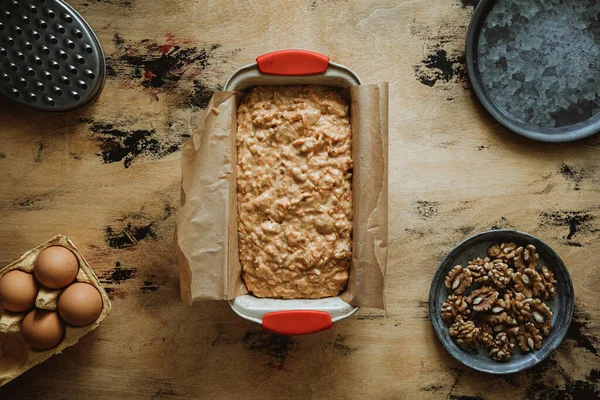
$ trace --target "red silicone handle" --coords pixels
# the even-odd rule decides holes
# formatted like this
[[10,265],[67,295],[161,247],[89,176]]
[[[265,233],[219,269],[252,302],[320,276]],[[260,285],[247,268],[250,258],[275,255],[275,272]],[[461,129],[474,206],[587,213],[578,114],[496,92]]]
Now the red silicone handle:
[[292,335],[300,335],[314,333],[328,329],[332,327],[332,321],[331,317],[328,313],[323,311],[301,310],[295,310],[291,311],[285,311],[271,312],[264,315],[262,324],[263,328],[269,331],[281,334]]
[[258,56],[256,60],[260,72],[264,74],[293,76],[302,75],[310,75],[324,73],[327,69],[329,64],[330,58],[324,55],[318,53],[302,50],[282,50]]

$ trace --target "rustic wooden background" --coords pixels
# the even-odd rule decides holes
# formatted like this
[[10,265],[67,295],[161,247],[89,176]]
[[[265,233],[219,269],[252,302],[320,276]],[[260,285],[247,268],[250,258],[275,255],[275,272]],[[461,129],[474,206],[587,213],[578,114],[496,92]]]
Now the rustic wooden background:
[[[276,1],[225,1],[79,0],[70,2],[91,23],[102,43],[109,63],[106,87],[98,102],[80,113],[52,115],[26,110],[0,98],[0,263],[4,265],[59,232],[70,236],[80,248],[110,292],[114,310],[101,326],[73,346],[0,389],[0,399],[71,398],[183,398],[236,399],[248,398],[359,399],[437,398],[466,399],[523,398],[589,398],[600,395],[600,270],[596,257],[600,252],[600,136],[568,144],[543,144],[517,137],[494,122],[478,104],[465,78],[464,38],[476,0],[351,1],[346,0]],[[284,48],[304,48],[328,54],[334,61],[353,68],[366,83],[390,81],[390,232],[386,314],[365,310],[325,332],[305,337],[281,337],[261,331],[259,326],[236,317],[224,302],[207,302],[188,309],[179,302],[178,278],[172,238],[179,191],[180,148],[190,134],[190,119],[205,107],[211,95],[233,71],[263,53]],[[569,267],[577,295],[575,318],[566,340],[552,357],[528,372],[500,378],[471,371],[451,358],[436,339],[427,316],[428,285],[442,257],[459,241],[482,230],[507,227],[530,232],[553,246]]]

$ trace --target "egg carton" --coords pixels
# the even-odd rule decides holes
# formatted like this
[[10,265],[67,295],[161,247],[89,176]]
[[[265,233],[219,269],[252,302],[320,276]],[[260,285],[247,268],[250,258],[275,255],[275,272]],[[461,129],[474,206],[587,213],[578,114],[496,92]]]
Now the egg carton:
[[[104,289],[88,263],[70,239],[63,235],[58,235],[26,253],[18,259],[0,270],[0,278],[10,271],[18,269],[33,274],[34,262],[40,252],[50,246],[59,245],[69,249],[76,257],[79,263],[79,269],[74,283],[81,282],[93,285],[100,293],[103,303],[103,308],[98,318],[90,324],[78,327],[65,324],[65,338],[56,346],[46,350],[38,350],[30,348],[25,342],[20,333],[21,323],[29,311],[18,313],[7,311],[0,307],[0,386],[2,386],[34,366],[41,363],[55,354],[61,353],[64,349],[77,343],[80,338],[96,328],[99,324],[109,313],[111,309],[111,303]],[[51,289],[40,286],[34,307],[46,310],[56,310],[59,296],[63,289]]]

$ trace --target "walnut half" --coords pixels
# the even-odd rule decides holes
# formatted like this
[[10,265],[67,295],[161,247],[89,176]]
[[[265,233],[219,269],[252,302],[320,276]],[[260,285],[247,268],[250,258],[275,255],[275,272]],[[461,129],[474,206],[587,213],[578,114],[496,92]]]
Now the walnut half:
[[536,327],[540,329],[544,336],[548,336],[550,332],[551,328],[551,322],[553,314],[549,307],[539,299],[528,299],[531,309],[530,320]]
[[514,288],[516,292],[523,293],[526,297],[531,298],[535,294],[541,293],[544,289],[542,279],[538,272],[533,269],[527,268],[521,272],[514,273],[512,277],[514,284]]
[[532,323],[529,322],[524,325],[519,326],[516,334],[516,338],[518,342],[520,348],[525,352],[533,350],[538,350],[541,348],[543,337],[540,333],[540,330]]
[[538,293],[544,298],[548,299],[556,295],[557,286],[557,282],[552,272],[547,266],[542,266],[541,271],[542,269],[541,276],[544,289]]
[[473,279],[470,272],[467,268],[463,268],[461,265],[457,265],[452,268],[445,279],[445,286],[450,289],[452,289],[455,294],[463,294],[472,283]]
[[517,247],[516,243],[512,242],[507,243],[503,242],[499,245],[495,244],[488,249],[488,255],[493,258],[506,259],[513,259],[515,256],[515,251]]
[[509,268],[508,264],[500,260],[494,260],[492,267],[489,272],[488,275],[491,281],[498,289],[502,289],[506,287],[511,281],[513,273],[513,269]]
[[475,323],[472,321],[465,321],[462,316],[459,315],[449,329],[449,333],[450,335],[458,345],[472,346],[476,346],[479,334],[480,328],[476,327]]
[[449,322],[453,322],[456,318],[456,317],[460,315],[466,317],[472,312],[469,308],[470,300],[468,297],[459,295],[451,294],[446,300],[443,305],[441,313],[442,319]]
[[480,288],[475,290],[470,294],[469,299],[472,304],[473,310],[478,311],[486,311],[492,308],[493,305],[498,297],[498,292],[490,286],[484,286]]
[[505,361],[509,359],[515,346],[514,341],[504,332],[502,332],[497,335],[489,349],[489,353],[491,358],[497,361]]
[[529,244],[525,248],[521,247],[517,248],[515,252],[514,260],[514,264],[518,271],[522,271],[527,268],[536,270],[539,256],[534,245]]

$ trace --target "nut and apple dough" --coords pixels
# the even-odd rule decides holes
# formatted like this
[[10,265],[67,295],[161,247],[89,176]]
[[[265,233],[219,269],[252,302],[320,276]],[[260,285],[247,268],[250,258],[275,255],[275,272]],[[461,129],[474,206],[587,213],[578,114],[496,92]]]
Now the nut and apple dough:
[[338,295],[346,286],[352,255],[352,202],[351,181],[353,164],[351,154],[351,131],[348,102],[334,89],[316,86],[266,86],[254,88],[245,96],[238,109],[237,151],[238,155],[237,180],[239,251],[244,280],[248,290],[258,297],[291,299],[298,298],[324,298]]

